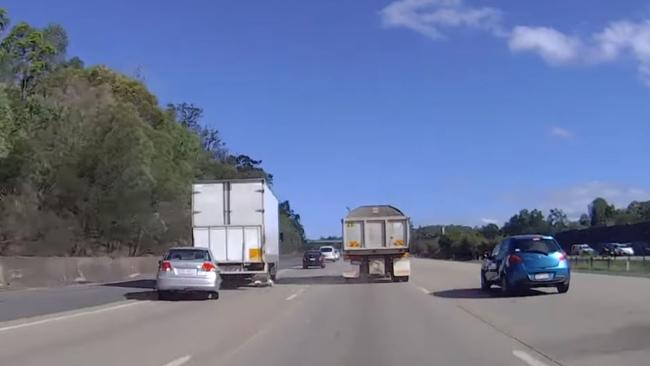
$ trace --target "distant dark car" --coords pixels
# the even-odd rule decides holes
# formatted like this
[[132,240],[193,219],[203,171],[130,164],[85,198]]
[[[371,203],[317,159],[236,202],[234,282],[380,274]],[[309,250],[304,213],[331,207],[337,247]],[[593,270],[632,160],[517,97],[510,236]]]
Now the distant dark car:
[[616,252],[614,244],[610,243],[607,243],[602,245],[599,251],[599,255],[604,256],[614,256],[616,255],[615,251]]
[[303,269],[306,269],[310,267],[316,267],[325,268],[325,258],[322,253],[318,250],[309,250],[304,253],[303,258]]

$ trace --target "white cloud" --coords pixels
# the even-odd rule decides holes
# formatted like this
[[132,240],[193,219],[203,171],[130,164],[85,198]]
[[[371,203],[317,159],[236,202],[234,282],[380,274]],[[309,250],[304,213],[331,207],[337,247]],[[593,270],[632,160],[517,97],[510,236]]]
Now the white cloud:
[[570,64],[579,65],[589,65],[607,62],[613,62],[625,57],[632,57],[637,63],[637,70],[643,82],[650,87],[650,20],[635,22],[624,20],[612,22],[601,30],[590,35],[571,35],[550,27],[538,26],[515,25],[511,31],[506,31],[502,21],[503,11],[492,7],[470,7],[461,0],[396,0],[381,10],[382,23],[388,27],[402,27],[410,29],[433,39],[445,38],[444,31],[451,28],[470,28],[487,31],[497,37],[504,37],[508,39],[508,46],[513,53],[529,52],[537,54],[547,63],[554,66]]
[[475,8],[465,6],[461,0],[398,0],[385,7],[381,12],[382,20],[385,26],[392,27],[403,27],[413,30],[433,39],[445,38],[442,29],[446,28],[463,27],[486,30],[496,35],[502,35],[501,20],[501,11],[497,9],[488,7]]
[[630,202],[635,200],[640,201],[650,200],[650,188],[637,187],[623,184],[618,184],[596,181],[575,185],[570,187],[548,191],[542,199],[541,208],[547,210],[553,208],[562,208],[568,216],[577,217],[581,214],[587,212],[588,205],[597,197],[602,197],[617,207],[626,207]]
[[510,49],[514,52],[522,52],[526,51],[538,53],[546,62],[552,65],[558,65],[570,63],[579,63],[585,65],[616,61],[624,57],[631,57],[637,61],[639,76],[650,87],[650,21],[634,22],[624,20],[611,23],[601,31],[586,37],[570,36],[552,28],[540,27],[526,27],[518,26],[513,29],[509,41]]
[[545,61],[551,64],[562,64],[576,61],[579,57],[581,45],[581,41],[577,38],[568,36],[552,28],[542,27],[536,27],[516,26],[510,34],[509,43],[510,49],[515,52],[522,52],[526,51],[538,53]]
[[480,221],[485,224],[498,224],[499,222],[499,220],[491,218],[481,218]]
[[551,136],[557,137],[563,139],[570,139],[574,136],[573,135],[569,130],[556,126],[552,126],[554,127],[551,127],[550,132]]

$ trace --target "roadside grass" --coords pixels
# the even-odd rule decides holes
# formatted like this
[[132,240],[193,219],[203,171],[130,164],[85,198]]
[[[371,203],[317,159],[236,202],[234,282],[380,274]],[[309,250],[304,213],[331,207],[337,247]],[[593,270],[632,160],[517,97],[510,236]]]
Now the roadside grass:
[[629,276],[650,277],[650,261],[634,260],[627,261],[627,260],[604,258],[593,258],[585,257],[583,258],[572,258],[571,260],[572,270],[582,272]]

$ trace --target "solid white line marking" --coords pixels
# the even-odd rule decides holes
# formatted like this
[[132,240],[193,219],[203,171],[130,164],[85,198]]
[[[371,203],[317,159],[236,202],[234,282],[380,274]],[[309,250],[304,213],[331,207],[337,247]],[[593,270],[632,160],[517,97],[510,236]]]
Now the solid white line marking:
[[513,350],[512,354],[516,357],[520,359],[527,364],[531,366],[547,366],[546,364],[538,360],[532,356],[525,352],[520,350]]
[[429,294],[429,290],[425,289],[427,288],[419,287],[420,291],[421,291],[426,294]]
[[185,356],[181,357],[170,362],[164,365],[165,366],[180,366],[184,364],[190,360],[191,358],[190,354]]
[[56,317],[48,318],[31,322],[23,323],[4,327],[0,328],[0,332],[12,330],[38,325],[44,324],[52,322],[74,318],[86,315],[96,314],[106,312],[136,305],[146,303],[145,301],[139,301],[137,302],[132,302],[118,305],[106,308],[102,308],[95,310],[64,315]]
[[141,274],[139,273],[135,273],[131,274],[127,277],[132,278],[139,276]]

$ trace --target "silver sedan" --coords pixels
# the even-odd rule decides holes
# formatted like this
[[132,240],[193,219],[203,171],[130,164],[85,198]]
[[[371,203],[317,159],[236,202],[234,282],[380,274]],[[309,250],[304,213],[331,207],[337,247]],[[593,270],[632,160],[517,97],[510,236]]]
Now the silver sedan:
[[221,279],[216,264],[213,260],[213,257],[208,249],[188,247],[180,247],[176,248],[171,248],[166,254],[160,264],[156,281],[156,288],[159,299],[164,300],[170,299],[174,293],[189,292],[203,292],[208,294],[209,298],[216,299],[218,298]]

